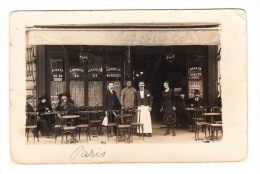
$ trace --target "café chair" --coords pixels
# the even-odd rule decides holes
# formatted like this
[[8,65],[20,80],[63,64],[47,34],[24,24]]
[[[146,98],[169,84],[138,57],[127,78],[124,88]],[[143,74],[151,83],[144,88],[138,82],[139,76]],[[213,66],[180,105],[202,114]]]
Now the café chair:
[[78,113],[80,116],[79,120],[79,124],[75,126],[78,131],[79,137],[79,141],[80,139],[81,128],[82,129],[86,129],[86,139],[88,143],[88,136],[91,141],[90,133],[89,118],[89,111],[78,111]]
[[97,133],[98,136],[101,132],[102,128],[102,120],[99,116],[98,108],[96,107],[89,107],[89,127],[90,127],[89,129],[93,128],[91,127],[96,127]]
[[[133,116],[132,114],[128,113],[121,113],[123,114],[118,114],[117,116],[118,120],[117,127],[117,136],[116,141],[117,139],[116,143],[118,142],[119,136],[124,136],[127,132],[128,137],[127,140],[130,141],[131,133],[131,124]],[[114,114],[116,114],[115,112]]]
[[[111,135],[112,137],[111,132],[112,127],[114,130],[117,129],[118,122],[118,118],[117,115],[119,112],[119,110],[109,110],[105,113],[107,114],[106,116],[108,120],[108,122],[106,126],[107,128],[107,138],[109,142],[109,138]],[[117,138],[117,135],[116,136]]]
[[203,113],[206,113],[206,109],[198,109],[196,113],[196,116],[194,122],[195,120],[195,141],[198,140],[199,140],[199,131],[201,127],[203,131],[203,128],[205,128],[204,133],[205,131],[205,139],[206,137],[207,127],[209,130],[209,123],[207,123],[203,115]]
[[58,131],[62,132],[62,129],[64,125],[63,124],[62,116],[66,116],[67,115],[67,111],[57,111],[57,113],[55,115],[55,124],[53,128],[53,130],[55,138],[55,143],[56,143]]
[[[222,134],[221,134],[223,138],[223,129],[222,124],[218,123],[212,123],[211,125],[210,123],[211,133],[211,140],[213,140],[213,141],[217,139],[218,139],[218,131],[221,131]],[[216,137],[215,135],[216,132]]]
[[[221,108],[217,106],[213,106],[215,107],[210,108],[210,112],[213,113],[221,113]],[[213,121],[213,123],[220,124],[222,124],[222,118],[220,114],[220,118],[217,120]]]
[[39,115],[39,113],[37,112],[26,112],[26,119],[25,134],[27,138],[27,143],[29,139],[29,132],[31,131],[33,134],[34,140],[35,142],[35,138],[36,136],[39,143],[39,136],[37,130],[37,122]]
[[140,131],[141,129],[142,131],[142,138],[144,141],[144,137],[143,126],[145,124],[141,123],[140,122],[140,118],[141,110],[136,110],[131,114],[136,114],[137,118],[135,122],[134,120],[131,124],[131,131],[132,133],[134,129],[138,129],[139,131],[139,139],[141,134]]

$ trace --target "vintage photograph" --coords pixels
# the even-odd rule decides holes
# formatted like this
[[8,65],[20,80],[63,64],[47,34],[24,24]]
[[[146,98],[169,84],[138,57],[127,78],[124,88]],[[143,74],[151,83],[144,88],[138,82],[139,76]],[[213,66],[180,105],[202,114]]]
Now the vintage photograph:
[[[150,155],[143,149],[158,148],[169,153],[164,157],[161,153],[158,162],[193,162],[200,161],[200,152],[216,153],[212,148],[228,147],[233,145],[233,141],[229,142],[232,135],[239,136],[239,131],[245,131],[246,124],[238,125],[239,121],[248,119],[246,115],[238,116],[234,119],[234,115],[229,114],[232,105],[228,95],[232,96],[229,83],[238,79],[229,79],[233,71],[242,78],[246,78],[245,72],[240,71],[246,60],[246,45],[240,42],[245,39],[240,30],[245,28],[245,22],[241,24],[233,19],[241,18],[244,14],[244,10],[145,10],[101,11],[70,11],[50,12],[46,11],[18,12],[11,13],[11,45],[17,45],[23,56],[19,56],[19,77],[25,86],[19,89],[19,109],[11,112],[11,134],[12,144],[22,144],[26,151],[49,148],[46,152],[61,153],[54,150],[62,148],[66,149],[66,159],[58,158],[49,161],[44,158],[36,160],[40,163],[62,163],[68,161],[72,163],[119,162],[157,162],[155,159],[147,160]],[[244,160],[246,151],[246,143],[242,144],[241,155],[234,157],[232,153],[222,157],[210,158],[206,155],[201,161]],[[240,57],[230,57],[234,48],[227,46],[229,39],[236,42],[242,57],[240,64],[234,60]],[[34,163],[33,153],[27,158],[15,155],[15,160],[24,163]],[[237,25],[235,39],[233,35],[228,36],[230,19]],[[182,154],[179,158],[169,155],[176,151],[181,155],[186,148],[195,155],[190,158]],[[13,129],[14,112],[20,113],[18,127]],[[71,17],[66,20],[52,19],[52,15],[57,16],[62,15]],[[139,159],[135,159],[133,154],[141,151],[145,155]],[[229,61],[238,65],[227,72]],[[15,36],[18,31],[23,34],[22,39],[16,41]],[[18,64],[13,57],[11,47],[11,67]],[[27,19],[20,25],[14,23],[21,18]],[[232,118],[231,125],[237,132],[230,133],[230,122]],[[237,108],[238,113],[242,114],[246,108]],[[110,152],[117,150],[113,157],[107,157]],[[236,87],[238,91],[245,88],[244,84]],[[41,17],[45,18],[45,22],[37,21]],[[122,152],[117,149],[128,149],[128,152]],[[16,105],[15,101],[11,98],[12,106]],[[152,20],[149,15],[158,15]],[[116,18],[120,13],[124,18]],[[129,15],[137,18],[125,18]],[[112,18],[103,19],[104,15]],[[219,16],[227,16],[226,20]],[[95,16],[96,20],[88,19]],[[17,89],[17,85],[10,88]],[[76,16],[82,18],[72,18]],[[170,148],[175,146],[174,150]]]

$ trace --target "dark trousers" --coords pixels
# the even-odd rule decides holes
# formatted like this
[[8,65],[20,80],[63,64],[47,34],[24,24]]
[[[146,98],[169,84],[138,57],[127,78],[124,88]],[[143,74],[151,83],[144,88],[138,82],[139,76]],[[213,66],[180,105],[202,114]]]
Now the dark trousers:
[[40,131],[42,135],[49,136],[50,135],[50,131],[48,125],[47,126],[47,121],[43,119],[38,119],[37,122],[37,132],[39,132]]

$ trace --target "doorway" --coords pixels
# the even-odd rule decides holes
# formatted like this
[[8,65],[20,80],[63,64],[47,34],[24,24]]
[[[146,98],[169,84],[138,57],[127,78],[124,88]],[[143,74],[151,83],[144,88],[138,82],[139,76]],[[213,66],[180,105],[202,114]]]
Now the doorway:
[[[163,81],[169,81],[171,89],[176,90],[181,88],[186,90],[186,81],[187,83],[186,74],[186,58],[187,56],[183,47],[181,46],[169,47],[171,46],[138,46],[134,47],[131,47],[131,51],[132,67],[134,79],[134,87],[138,90],[138,81],[143,80],[146,85],[146,89],[150,90],[152,94],[153,98],[153,105],[151,114],[153,126],[155,124],[161,124],[162,117],[162,113],[160,112],[161,104],[160,105],[162,91],[163,91]],[[167,54],[174,52],[175,55],[173,60],[166,60]]]

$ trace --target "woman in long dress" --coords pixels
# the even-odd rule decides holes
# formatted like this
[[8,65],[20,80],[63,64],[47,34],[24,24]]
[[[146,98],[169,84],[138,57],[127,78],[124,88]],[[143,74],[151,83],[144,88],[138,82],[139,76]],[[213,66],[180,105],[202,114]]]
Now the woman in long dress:
[[176,110],[175,106],[176,104],[174,95],[173,90],[169,88],[169,82],[167,81],[165,81],[163,85],[165,89],[163,90],[162,95],[161,103],[162,105],[161,112],[163,112],[163,116],[162,123],[165,125],[167,125],[167,129],[164,135],[170,135],[170,130],[171,126],[174,126],[174,124],[176,121],[176,117],[175,110]]

